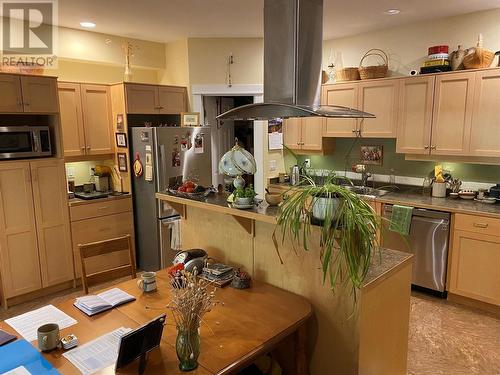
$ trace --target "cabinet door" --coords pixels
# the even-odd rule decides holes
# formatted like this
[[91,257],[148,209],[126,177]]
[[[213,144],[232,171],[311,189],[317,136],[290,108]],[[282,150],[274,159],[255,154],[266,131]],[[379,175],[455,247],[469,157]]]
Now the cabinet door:
[[301,140],[302,150],[321,151],[323,142],[322,143],[323,131],[326,119],[321,117],[311,117],[307,118],[301,118]]
[[177,114],[187,111],[187,97],[186,88],[182,87],[159,86],[158,90],[158,94],[160,110],[160,114]]
[[301,136],[302,129],[302,125],[301,118],[288,118],[283,121],[283,141],[284,145],[291,149],[298,150],[302,148],[302,134]]
[[85,155],[85,144],[82,109],[80,88],[80,84],[72,83],[59,83],[58,88],[60,107],[60,117],[62,130],[63,140],[64,156],[78,156]]
[[24,112],[37,113],[59,113],[59,108],[57,90],[57,83],[56,78],[35,76],[21,76],[22,95],[23,97]]
[[[72,222],[71,225],[76,277],[80,277],[81,273],[80,256],[78,250],[78,244],[82,244],[110,239],[129,234],[132,236],[132,245],[134,242],[133,215],[131,211],[127,212]],[[118,253],[106,254],[86,260],[86,271],[89,273],[98,272],[128,263],[128,252],[116,252]]]
[[359,83],[359,96],[358,105],[360,110],[376,115],[375,119],[358,119],[358,126],[362,137],[369,138],[395,138],[396,134],[397,116],[399,80],[382,80],[363,83]]
[[83,111],[84,129],[86,145],[86,154],[91,155],[110,154],[114,152],[114,143],[112,127],[112,113],[109,86],[101,85],[81,85],[82,105]]
[[449,292],[500,306],[500,274],[497,267],[500,263],[500,237],[465,231],[455,230],[453,240],[453,244],[450,274],[450,279]]
[[430,150],[432,122],[432,115],[434,91],[434,84],[435,78],[432,76],[428,77],[422,76],[400,80],[398,122],[396,148],[396,152],[400,153],[417,154],[429,154]]
[[[322,87],[321,103],[324,105],[337,105],[358,109],[358,84],[335,84],[333,85],[326,85]],[[355,137],[357,128],[357,119],[350,119],[328,118],[326,121],[326,126],[323,135],[326,137]]]
[[23,112],[23,108],[21,87],[20,76],[4,74],[0,74],[0,113],[12,113]]
[[431,154],[442,155],[467,155],[469,152],[474,86],[474,73],[455,73],[451,74],[445,74],[436,76],[431,144]]
[[40,289],[42,285],[41,281],[35,221],[29,162],[22,162],[14,163],[0,163],[0,267],[5,296],[9,298],[27,293]]
[[73,259],[70,234],[69,209],[67,198],[67,191],[64,162],[62,159],[47,159],[30,163],[32,179],[38,242],[42,282],[43,288],[74,279]]
[[127,113],[132,114],[158,114],[160,107],[158,96],[158,86],[153,85],[133,84],[125,84],[126,98]]
[[483,156],[500,157],[500,103],[499,99],[500,87],[500,73],[497,69],[492,71],[482,71],[475,73],[475,91],[472,115],[472,121],[470,147],[470,154],[476,156]]

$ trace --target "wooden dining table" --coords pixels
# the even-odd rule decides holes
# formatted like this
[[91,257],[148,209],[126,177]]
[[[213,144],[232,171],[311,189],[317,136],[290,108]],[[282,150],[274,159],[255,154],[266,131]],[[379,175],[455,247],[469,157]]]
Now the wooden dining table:
[[[296,374],[308,374],[308,368],[305,350],[306,322],[312,314],[312,307],[305,298],[262,282],[253,281],[251,288],[242,290],[226,287],[217,289],[215,297],[218,303],[204,318],[200,333],[201,349],[198,368],[188,373],[195,374],[233,374],[253,363],[260,356],[282,346],[293,352],[285,356],[292,359],[292,372]],[[157,290],[149,293],[142,292],[137,286],[137,279],[129,280],[114,286],[119,288],[134,296],[136,300],[90,317],[83,313],[73,305],[74,298],[54,305],[76,320],[77,324],[61,330],[61,337],[71,333],[75,334],[78,338],[80,345],[121,327],[136,328],[163,314],[167,315],[160,346],[148,354],[145,374],[180,374],[175,348],[176,328],[171,312],[167,307],[171,297],[170,280],[166,270],[157,271]],[[79,370],[64,357],[61,348],[42,355],[63,374],[78,374]],[[137,374],[138,360],[117,372],[127,374]],[[0,322],[0,328],[19,336],[6,322]],[[98,373],[107,374],[115,373],[114,366],[110,366]],[[32,344],[37,348],[37,343],[33,340]]]

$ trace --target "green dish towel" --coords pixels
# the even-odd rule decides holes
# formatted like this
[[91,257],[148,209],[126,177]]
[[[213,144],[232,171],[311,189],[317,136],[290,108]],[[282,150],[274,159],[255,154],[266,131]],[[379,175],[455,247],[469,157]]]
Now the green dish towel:
[[399,233],[403,235],[409,235],[412,217],[413,207],[397,205],[393,205],[392,209],[392,213],[390,221],[389,230]]

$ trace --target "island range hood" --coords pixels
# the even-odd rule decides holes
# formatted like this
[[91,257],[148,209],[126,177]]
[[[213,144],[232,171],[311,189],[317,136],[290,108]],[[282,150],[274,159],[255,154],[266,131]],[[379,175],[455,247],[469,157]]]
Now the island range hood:
[[266,120],[278,118],[322,116],[332,118],[374,118],[374,115],[354,109],[340,106],[320,106],[323,29],[323,0],[264,0],[264,102],[240,106],[219,115],[217,119],[246,120]]

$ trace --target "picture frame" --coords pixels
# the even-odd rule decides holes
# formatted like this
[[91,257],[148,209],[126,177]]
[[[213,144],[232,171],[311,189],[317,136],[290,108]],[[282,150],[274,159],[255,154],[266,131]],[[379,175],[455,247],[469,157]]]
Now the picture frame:
[[198,112],[185,112],[181,113],[181,126],[200,126],[200,113]]
[[119,147],[123,148],[127,148],[127,134],[123,132],[118,132],[116,133],[115,134],[116,142],[116,146]]
[[127,154],[125,153],[117,153],[117,158],[119,171],[122,172],[128,172],[127,159]]
[[123,132],[124,128],[124,115],[122,113],[118,113],[117,116],[116,123],[116,127],[119,132]]
[[362,164],[369,165],[377,165],[381,166],[383,163],[383,145],[360,145],[360,160]]

